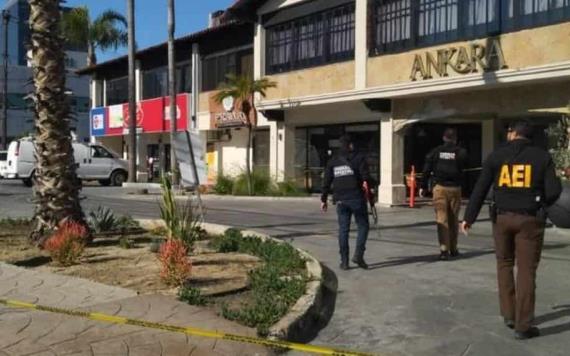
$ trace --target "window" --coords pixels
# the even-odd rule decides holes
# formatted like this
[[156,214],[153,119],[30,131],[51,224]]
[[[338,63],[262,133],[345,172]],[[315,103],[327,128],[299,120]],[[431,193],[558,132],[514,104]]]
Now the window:
[[202,91],[209,91],[217,89],[226,79],[228,74],[253,76],[253,57],[252,50],[245,50],[206,58],[203,62],[203,72]]
[[570,19],[570,0],[375,0],[373,16],[374,16],[374,45],[373,54],[395,52],[411,48],[431,45],[459,40],[464,40],[500,34],[504,32],[559,22]]
[[108,80],[107,83],[107,87],[106,91],[107,101],[106,105],[113,105],[120,104],[128,102],[128,78],[126,77],[116,79]]
[[94,158],[113,158],[115,157],[104,148],[100,146],[91,146],[91,157]]
[[268,74],[278,73],[296,69],[304,68],[346,60],[354,58],[355,36],[355,7],[352,3],[288,22],[272,26],[267,28],[267,52],[266,57]]
[[150,99],[154,98],[163,97],[168,94],[168,76],[167,67],[160,67],[154,69],[143,72],[143,94],[142,92],[143,99]]
[[176,73],[176,91],[178,94],[183,93],[191,93],[192,89],[192,72],[190,63],[184,63],[186,64],[181,64],[177,66]]

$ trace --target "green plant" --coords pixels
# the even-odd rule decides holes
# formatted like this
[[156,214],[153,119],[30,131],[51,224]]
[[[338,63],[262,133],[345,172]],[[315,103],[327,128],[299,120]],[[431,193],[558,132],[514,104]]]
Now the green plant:
[[162,181],[162,199],[160,205],[160,209],[161,217],[165,224],[168,238],[180,240],[184,242],[188,248],[192,248],[194,242],[198,239],[200,232],[199,228],[201,223],[197,212],[197,208],[190,199],[181,205],[176,202],[175,196],[172,190],[172,184],[169,178],[163,176]]
[[271,177],[266,171],[262,170],[253,170],[251,177],[252,193],[250,194],[248,190],[248,177],[247,172],[243,172],[238,175],[235,180],[233,188],[233,194],[238,196],[249,195],[265,196],[270,195],[277,190],[274,182]]
[[276,183],[277,189],[274,195],[283,196],[306,196],[307,192],[299,189],[296,182],[293,180],[286,180],[283,182],[278,182]]
[[0,227],[10,228],[11,227],[21,227],[28,226],[32,223],[30,219],[26,218],[4,218],[0,219]]
[[180,286],[190,277],[191,269],[191,263],[188,257],[188,247],[180,240],[170,239],[162,244],[160,248],[158,257],[161,264],[161,270],[160,275],[162,280],[167,284],[173,286]]
[[118,217],[116,221],[116,226],[115,230],[122,231],[136,230],[141,229],[140,223],[129,215],[125,215]]
[[88,223],[90,227],[94,232],[99,233],[113,231],[116,227],[117,219],[111,209],[104,207],[100,206],[95,210],[91,211],[88,216]]
[[240,244],[243,237],[242,233],[238,229],[230,228],[223,233],[225,234],[215,237],[211,242],[211,246],[219,253],[227,253],[236,252],[240,250]]
[[53,260],[63,266],[69,266],[76,263],[83,253],[86,244],[87,230],[83,225],[75,222],[66,222],[60,226],[58,230],[44,243],[45,250],[49,252]]
[[558,173],[563,178],[570,179],[570,176],[567,175],[567,171],[570,167],[570,118],[563,118],[549,127],[547,131],[549,142],[550,151]]
[[225,195],[232,194],[233,190],[234,183],[234,179],[232,177],[221,174],[217,176],[216,182],[213,188],[213,190],[216,194]]
[[150,233],[151,234],[155,236],[166,237],[168,233],[168,231],[165,227],[161,226],[157,227],[156,227],[149,231]]
[[200,289],[194,287],[186,286],[186,285],[179,289],[178,296],[180,300],[186,302],[191,305],[202,306],[208,304],[208,299],[201,295]]
[[119,240],[119,246],[124,249],[130,249],[134,247],[134,241],[125,236],[121,236]]

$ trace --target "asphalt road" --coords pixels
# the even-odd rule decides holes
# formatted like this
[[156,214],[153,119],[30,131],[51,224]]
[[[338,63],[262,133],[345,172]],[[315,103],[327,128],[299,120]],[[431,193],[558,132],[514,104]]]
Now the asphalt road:
[[[511,331],[503,327],[498,312],[494,256],[489,223],[484,212],[469,237],[462,237],[459,244],[464,258],[450,262],[437,262],[437,243],[431,206],[418,209],[397,208],[380,209],[380,225],[370,231],[367,256],[371,269],[367,271],[358,270],[342,271],[338,269],[338,250],[336,240],[336,217],[334,211],[324,214],[320,212],[318,199],[281,200],[221,198],[205,197],[206,221],[258,230],[289,241],[317,257],[329,271],[327,283],[336,293],[332,318],[311,343],[393,354],[421,355],[567,355],[570,344],[570,280],[567,276],[570,269],[570,232],[548,228],[543,256],[538,275],[537,321],[545,336],[531,341],[521,342],[513,340]],[[158,196],[129,196],[121,189],[90,186],[83,189],[83,207],[88,210],[105,205],[121,215],[127,213],[138,218],[158,218]],[[30,190],[17,182],[0,182],[0,216],[29,216],[33,210],[30,198]]]

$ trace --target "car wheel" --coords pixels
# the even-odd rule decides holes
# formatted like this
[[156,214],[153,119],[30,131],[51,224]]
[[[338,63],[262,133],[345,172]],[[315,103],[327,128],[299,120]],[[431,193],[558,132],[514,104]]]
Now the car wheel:
[[122,186],[123,183],[126,182],[127,178],[127,173],[123,171],[119,170],[114,172],[113,172],[110,179],[112,185],[115,186]]
[[109,186],[111,184],[111,180],[109,179],[103,179],[98,181],[101,186]]

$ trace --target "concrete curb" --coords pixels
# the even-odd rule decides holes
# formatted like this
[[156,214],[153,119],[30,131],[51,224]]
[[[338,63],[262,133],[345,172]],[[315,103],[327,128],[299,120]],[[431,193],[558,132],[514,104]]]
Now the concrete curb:
[[[269,338],[290,341],[296,341],[301,339],[313,326],[319,322],[320,311],[323,303],[323,271],[320,262],[307,252],[301,249],[294,247],[306,261],[306,267],[308,276],[308,280],[305,293],[292,307],[288,313],[269,329]],[[202,223],[202,227],[210,234],[222,234],[232,226],[207,223]],[[264,241],[269,240],[285,244],[286,242],[258,232],[250,230],[242,230],[242,234],[254,236]],[[142,226],[149,229],[164,226],[163,220],[143,219],[138,219]]]
[[222,195],[208,194],[204,194],[201,196],[204,201],[211,200],[235,200],[258,201],[262,202],[267,201],[287,201],[291,202],[308,201],[314,202],[320,200],[320,195],[303,196],[293,197],[285,197],[263,196],[244,196]]

